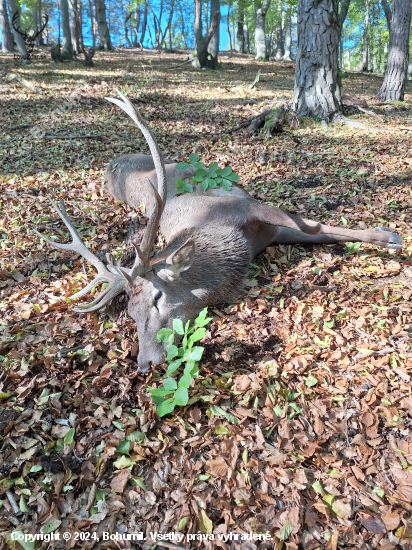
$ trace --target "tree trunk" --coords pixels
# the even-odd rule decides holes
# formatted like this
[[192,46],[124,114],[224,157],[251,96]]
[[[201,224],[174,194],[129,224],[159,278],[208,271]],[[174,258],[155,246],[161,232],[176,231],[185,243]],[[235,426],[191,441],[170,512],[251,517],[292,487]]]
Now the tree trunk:
[[346,50],[346,68],[347,70],[351,70],[350,53],[350,49]]
[[232,52],[233,49],[232,38],[230,27],[230,15],[231,5],[231,1],[229,0],[228,3],[227,23],[227,30],[229,37],[230,52]]
[[[169,30],[170,38],[170,42],[171,40],[171,28],[174,10],[174,0],[171,0],[170,7],[169,17],[167,25],[165,30],[163,34],[162,40],[160,46],[163,47],[165,43],[167,33]],[[170,44],[170,49],[172,49],[171,45]]]
[[94,51],[96,44],[96,39],[95,26],[94,24],[95,20],[93,12],[93,9],[92,0],[88,0],[89,9],[90,13],[91,26],[92,40],[92,46]]
[[366,6],[364,26],[363,41],[363,57],[359,67],[359,72],[368,72],[368,66],[369,44],[369,21],[370,17],[369,10],[369,0],[366,0]]
[[[38,30],[38,16],[37,1],[33,4],[32,9],[32,19],[33,31],[35,34]],[[36,38],[35,43],[37,46],[39,43],[38,38]]]
[[[217,68],[218,66],[219,43],[220,35],[220,30],[218,25],[210,41],[208,49],[211,58],[210,61],[210,68]],[[211,7],[210,12],[211,22],[216,12],[219,12],[218,16],[220,21],[220,0],[211,0]]]
[[13,37],[11,33],[6,4],[6,0],[0,0],[0,27],[2,34],[2,53],[12,53],[14,49],[13,41]]
[[283,58],[286,61],[291,61],[291,57],[292,35],[292,24],[291,13],[290,8],[287,10],[286,17],[285,41],[285,52]]
[[62,26],[63,36],[61,56],[66,59],[71,59],[73,56],[73,51],[71,38],[70,25],[69,15],[68,0],[60,0],[60,8],[62,20]]
[[388,64],[384,79],[378,97],[386,101],[403,100],[408,64],[409,40],[411,16],[411,0],[394,0],[392,6],[392,15],[389,48]]
[[141,47],[143,48],[143,44],[145,36],[147,26],[148,6],[148,0],[145,0],[144,6],[144,10],[142,28],[140,40]]
[[79,27],[80,27],[79,22],[79,16],[77,4],[77,0],[69,0],[70,4],[70,27],[72,44],[73,52],[77,55],[81,53],[81,49]]
[[[41,28],[42,24],[41,4],[41,0],[38,0],[37,4],[38,14],[38,18],[39,28]],[[43,33],[41,33],[38,37],[38,45],[40,45],[40,46],[44,45]]]
[[98,31],[99,43],[99,47],[107,51],[111,50],[111,44],[109,31],[107,23],[106,14],[105,0],[95,0],[96,11],[96,15]]
[[244,42],[244,49],[245,53],[250,53],[250,47],[249,30],[248,23],[246,20],[243,26]]
[[[208,32],[205,37],[203,37],[202,28],[202,22],[201,17],[202,13],[202,0],[195,0],[195,15],[194,28],[195,44],[199,65],[201,68],[209,66],[208,53],[208,46],[220,22],[220,10],[215,11],[213,18],[212,18]],[[211,68],[216,68],[212,66]]]
[[389,32],[390,34],[391,28],[391,24],[392,14],[391,9],[387,1],[388,0],[381,0],[381,5],[385,15]]
[[[23,61],[27,59],[27,51],[25,43],[21,35],[13,29],[13,37]],[[16,11],[19,14],[16,20],[15,24],[17,28],[20,28],[21,23],[20,20],[20,10],[15,0],[8,0],[8,4],[10,20],[11,22]]]
[[133,13],[134,12],[129,12],[131,13],[126,14],[124,21],[124,30],[126,42],[128,47],[131,48],[132,48],[133,45],[129,37],[129,34],[127,24],[131,17]]
[[284,35],[282,23],[283,13],[283,2],[284,1],[280,0],[278,6],[278,17],[276,29],[276,59],[281,60],[284,54]]
[[342,28],[347,15],[351,0],[342,0],[339,15],[339,21],[341,28]]
[[180,14],[182,29],[182,37],[183,43],[185,50],[187,47],[186,37],[185,30],[184,17],[183,12],[182,5],[180,1],[178,1],[178,3]]
[[244,0],[239,0],[238,7],[237,30],[237,35],[238,53],[245,53],[244,34],[243,27],[244,29],[245,11],[245,7]]
[[265,26],[266,28],[266,15],[270,5],[270,0],[255,0],[255,60],[266,60],[267,58]]
[[338,76],[338,54],[340,29],[338,14],[338,0],[334,0],[318,2],[318,0],[299,0],[297,21],[298,39],[298,46],[296,62],[293,108],[297,116],[319,117],[324,120],[329,119],[336,113],[341,111],[341,103],[340,86]]

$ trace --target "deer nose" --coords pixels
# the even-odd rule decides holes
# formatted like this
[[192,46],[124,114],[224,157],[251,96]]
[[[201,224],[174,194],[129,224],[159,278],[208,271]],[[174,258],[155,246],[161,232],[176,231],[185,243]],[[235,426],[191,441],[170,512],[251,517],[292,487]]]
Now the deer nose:
[[139,364],[138,368],[138,372],[141,373],[145,373],[150,369],[152,365],[152,361],[150,361],[146,363]]

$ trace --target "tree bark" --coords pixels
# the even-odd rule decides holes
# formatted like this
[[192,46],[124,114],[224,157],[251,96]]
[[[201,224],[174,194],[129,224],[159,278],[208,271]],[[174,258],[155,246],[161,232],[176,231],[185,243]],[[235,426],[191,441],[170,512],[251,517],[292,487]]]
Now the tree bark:
[[96,15],[98,31],[99,43],[99,47],[107,51],[111,50],[111,44],[109,31],[107,23],[106,14],[105,0],[95,0],[96,11]]
[[342,27],[346,18],[350,4],[350,1],[352,0],[342,0],[339,15],[339,22],[341,27]]
[[363,58],[360,64],[359,68],[359,72],[364,72],[368,71],[368,66],[369,44],[369,36],[368,32],[369,28],[369,21],[370,17],[369,8],[369,0],[366,0],[366,6],[364,26],[363,41]]
[[245,11],[245,7],[244,0],[239,0],[238,6],[237,29],[237,35],[238,53],[245,53],[244,34],[243,27],[244,29]]
[[265,31],[266,23],[266,15],[270,5],[270,0],[255,0],[255,60],[267,60],[266,41],[266,35]]
[[282,22],[283,14],[283,2],[284,1],[280,0],[278,6],[278,18],[276,28],[276,59],[281,60],[284,54],[284,35]]
[[[210,68],[217,68],[218,66],[219,41],[220,37],[220,32],[219,25],[217,25],[216,29],[211,39],[208,47],[208,51],[211,57],[210,62]],[[220,0],[211,0],[211,6],[210,13],[211,21],[217,11],[220,22]]]
[[71,59],[73,56],[73,50],[71,38],[70,26],[69,13],[68,0],[60,0],[60,8],[62,20],[62,27],[63,35],[61,56],[66,59]]
[[143,44],[145,36],[147,26],[148,8],[148,0],[145,0],[144,6],[144,10],[142,28],[140,40],[141,47],[143,48]]
[[178,3],[180,14],[182,29],[182,39],[185,50],[187,47],[187,43],[186,38],[185,27],[183,11],[181,2],[179,0]]
[[336,113],[341,111],[341,101],[340,86],[338,76],[338,55],[340,30],[338,12],[338,0],[321,1],[315,0],[299,0],[297,20],[298,34],[298,46],[296,62],[293,107],[297,116],[319,117],[324,120],[330,119]]
[[130,13],[126,14],[124,21],[124,30],[126,42],[128,47],[131,48],[132,48],[133,45],[129,37],[129,33],[128,29],[127,24],[133,14],[133,12],[128,12]]
[[0,26],[2,34],[2,53],[12,53],[14,49],[13,41],[13,37],[11,33],[6,4],[6,0],[0,0]]
[[205,38],[203,37],[201,15],[202,9],[202,0],[195,0],[195,15],[194,28],[195,44],[199,65],[201,68],[209,66],[208,53],[208,46],[220,22],[220,10],[216,11],[210,23],[210,26]]
[[80,54],[81,50],[80,37],[79,26],[80,28],[79,19],[79,15],[78,11],[77,0],[69,0],[70,4],[70,28],[72,44],[73,51],[76,55]]
[[391,31],[391,24],[392,14],[391,9],[387,1],[388,0],[381,0],[381,5],[385,15],[387,23],[387,26],[390,34]]
[[246,20],[243,26],[244,42],[244,52],[249,54],[250,52],[250,45],[249,32],[249,28],[247,20]]
[[[23,61],[24,60],[27,59],[27,51],[25,43],[21,35],[13,29],[13,37],[18,49]],[[16,11],[19,15],[16,19],[16,27],[19,28],[21,24],[20,19],[20,11],[19,7],[16,2],[16,0],[8,0],[8,4],[10,20],[11,22]]]
[[286,15],[285,41],[285,50],[283,58],[286,61],[291,61],[291,57],[292,35],[292,24],[291,13],[290,9],[288,9]]
[[231,0],[229,0],[228,3],[227,25],[227,30],[229,37],[230,49],[231,53],[233,49],[232,38],[230,27],[230,16],[231,4]]
[[170,7],[169,17],[167,25],[163,35],[161,43],[161,47],[163,47],[165,43],[167,33],[169,30],[170,44],[170,49],[172,49],[171,40],[171,28],[174,10],[174,0],[171,0]]
[[[91,25],[92,41],[92,45],[94,51],[96,44],[96,42],[95,24],[95,20],[93,10],[92,0],[88,0],[90,15]],[[60,37],[60,32],[59,35]]]
[[411,0],[394,0],[392,6],[391,32],[390,36],[388,62],[387,68],[383,82],[377,97],[386,101],[403,100],[408,64],[409,40],[411,16]]

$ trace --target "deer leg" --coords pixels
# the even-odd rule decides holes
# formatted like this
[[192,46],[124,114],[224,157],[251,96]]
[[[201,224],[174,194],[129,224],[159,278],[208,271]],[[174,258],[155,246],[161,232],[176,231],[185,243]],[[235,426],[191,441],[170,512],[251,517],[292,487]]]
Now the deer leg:
[[274,207],[259,204],[254,214],[258,216],[262,224],[254,239],[254,250],[261,250],[270,244],[297,244],[301,243],[324,244],[330,244],[342,241],[353,242],[366,242],[389,248],[398,249],[402,248],[403,242],[400,236],[385,228],[379,228],[363,230],[354,230],[339,226],[330,226],[317,222],[300,218],[287,212]]

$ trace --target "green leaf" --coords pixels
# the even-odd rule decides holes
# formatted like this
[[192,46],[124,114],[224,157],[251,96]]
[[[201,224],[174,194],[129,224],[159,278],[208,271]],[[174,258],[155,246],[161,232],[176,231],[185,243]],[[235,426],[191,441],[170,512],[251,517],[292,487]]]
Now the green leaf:
[[181,518],[178,525],[178,530],[181,531],[185,528],[188,522],[189,522],[190,516],[185,516]]
[[203,180],[200,185],[201,189],[204,191],[208,190],[209,184],[207,180]]
[[215,189],[217,188],[217,184],[216,180],[214,180],[210,179],[209,181],[208,179],[209,186],[211,189]]
[[375,487],[373,490],[373,492],[379,496],[381,498],[383,498],[385,494],[384,490],[379,487]]
[[204,348],[200,346],[195,346],[197,347],[193,347],[190,353],[190,359],[194,361],[198,361],[201,359],[204,349]]
[[53,532],[60,526],[61,522],[62,521],[58,519],[51,515],[51,519],[41,526],[40,531],[43,534],[48,534]]
[[227,166],[219,171],[219,175],[223,177],[226,177],[230,175],[233,171],[231,167]]
[[224,190],[229,191],[232,189],[232,184],[229,180],[225,179],[223,179],[221,183],[221,188],[222,186]]
[[184,192],[184,181],[179,179],[176,182],[177,195],[178,194],[180,194]]
[[131,485],[135,485],[139,486],[145,493],[147,490],[143,480],[144,479],[132,477],[134,478],[130,478],[129,483],[130,481]]
[[314,377],[311,373],[307,378],[306,376],[305,382],[306,386],[310,388],[311,387],[315,386],[318,382],[318,381],[315,376]]
[[193,191],[193,186],[190,184],[185,180],[184,185],[184,191],[187,192],[192,193]]
[[196,169],[204,169],[204,163],[202,162],[196,162],[191,165]]
[[332,506],[333,501],[335,497],[335,496],[330,494],[326,494],[323,496],[323,500],[330,506]]
[[[208,171],[203,168],[198,168],[195,172],[195,176],[198,177],[202,177],[202,179],[206,176],[208,175]],[[193,178],[192,179],[193,181]]]
[[64,439],[64,444],[69,445],[73,442],[75,433],[75,428],[70,428],[66,435]]
[[126,455],[128,455],[130,450],[130,444],[131,444],[130,440],[122,440],[124,441],[120,441],[116,449],[116,452]]
[[192,380],[192,377],[190,373],[185,373],[180,379],[178,385],[179,387],[188,388],[189,388]]
[[176,391],[174,395],[174,400],[176,405],[181,406],[185,406],[187,403],[189,399],[188,392],[187,388],[183,387],[179,387]]
[[179,335],[184,335],[184,330],[182,321],[179,319],[173,319],[173,330]]
[[215,430],[215,434],[220,435],[232,435],[232,433],[228,428],[221,424],[220,424],[216,426]]
[[284,541],[288,539],[292,532],[294,528],[292,524],[288,521],[286,521],[282,528],[279,530],[275,532],[276,536],[280,541]]
[[169,345],[167,349],[167,361],[169,361],[174,358],[178,355],[178,348],[174,345]]
[[175,379],[173,378],[166,378],[163,383],[163,386],[165,390],[173,391],[173,390],[177,389],[177,383]]
[[35,473],[42,470],[42,466],[40,465],[35,465],[31,466],[31,467],[29,471],[29,473]]
[[23,531],[19,530],[13,530],[13,531],[14,536],[15,534],[16,540],[18,535],[23,535],[23,536],[22,540],[18,539],[18,544],[25,550],[34,550],[36,543],[36,541],[25,541],[24,539],[24,535]]
[[200,340],[205,337],[206,331],[206,329],[204,328],[198,328],[190,337],[189,339],[190,343],[193,343]]
[[232,182],[236,182],[240,180],[240,176],[234,172],[227,177],[228,180]]
[[166,374],[168,376],[169,376],[173,373],[179,368],[182,363],[182,359],[177,359],[177,360],[170,363],[167,369]]
[[202,509],[199,516],[199,528],[202,534],[211,534],[213,531],[213,524],[206,514],[206,512]]
[[189,164],[185,162],[180,162],[176,165],[176,169],[180,171],[183,171],[188,169],[189,167],[190,169],[190,164]]
[[214,162],[210,164],[208,168],[210,174],[214,172],[218,169],[218,163],[216,162]]
[[173,332],[171,329],[167,328],[161,328],[157,334],[156,341],[166,343],[170,341],[173,336]]
[[329,348],[330,344],[328,337],[326,336],[324,341],[318,338],[319,337],[315,335],[314,339],[314,343],[321,348]]
[[174,398],[169,398],[171,399],[166,400],[158,406],[157,411],[159,417],[165,416],[167,414],[171,413],[174,409],[176,405]]
[[131,458],[124,455],[122,455],[118,460],[113,463],[114,467],[118,469],[125,469],[135,465],[137,463],[131,459]]
[[133,443],[137,442],[139,445],[143,444],[146,438],[146,436],[143,432],[135,431],[126,436],[126,440],[130,441]]
[[190,156],[189,154],[189,159],[191,163],[192,164],[193,164],[199,161],[199,155],[195,154],[191,154]]
[[155,396],[160,397],[164,397],[171,394],[173,390],[164,389],[160,388],[155,388],[157,389],[149,389],[149,391],[153,398]]
[[325,494],[325,492],[320,482],[321,481],[316,481],[312,484],[312,488],[316,491],[315,492],[319,494],[323,497]]

